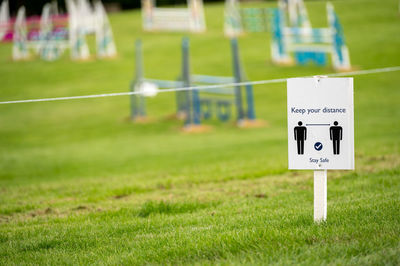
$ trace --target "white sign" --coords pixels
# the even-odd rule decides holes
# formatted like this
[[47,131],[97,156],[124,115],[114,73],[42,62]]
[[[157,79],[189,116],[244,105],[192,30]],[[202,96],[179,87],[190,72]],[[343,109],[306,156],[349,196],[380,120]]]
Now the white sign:
[[287,86],[288,139],[289,169],[312,169],[317,170],[326,169],[354,169],[354,120],[353,87],[353,78],[324,78],[317,77],[313,78],[298,78],[288,79]]

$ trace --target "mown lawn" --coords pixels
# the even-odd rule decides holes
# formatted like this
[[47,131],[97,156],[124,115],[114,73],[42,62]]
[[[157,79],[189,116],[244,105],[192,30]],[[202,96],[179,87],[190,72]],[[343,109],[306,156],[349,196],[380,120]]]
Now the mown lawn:
[[[285,83],[255,86],[256,115],[267,123],[266,127],[254,129],[239,129],[232,123],[208,122],[214,130],[201,134],[185,134],[180,129],[183,123],[168,118],[175,110],[175,94],[165,93],[148,100],[148,112],[151,123],[135,124],[128,121],[129,111],[129,97],[118,97],[58,102],[0,105],[0,264],[273,264],[313,264],[400,265],[400,72],[355,76],[355,125],[356,171],[329,171],[328,192],[328,221],[319,225],[313,224],[313,196],[312,171],[288,171],[287,166],[286,87]],[[140,11],[130,11],[110,16],[119,53],[118,59],[106,61],[71,62],[67,55],[59,61],[50,63],[37,60],[15,63],[11,61],[11,44],[0,45],[0,101],[33,98],[80,95],[127,91],[134,72],[134,40],[142,38],[147,77],[175,79],[180,72],[180,33],[142,33]],[[400,65],[400,17],[395,0],[375,1],[334,1],[334,6],[341,19],[355,69],[368,69]],[[222,36],[223,4],[206,5],[208,33],[190,36],[192,71],[201,74],[229,75],[231,71],[229,41]],[[277,67],[270,63],[268,34],[249,34],[240,39],[240,51],[248,77],[252,80],[258,80],[332,73],[332,67]],[[307,4],[313,25],[322,26],[326,24],[324,1],[313,1]],[[274,6],[274,2],[256,5]]]

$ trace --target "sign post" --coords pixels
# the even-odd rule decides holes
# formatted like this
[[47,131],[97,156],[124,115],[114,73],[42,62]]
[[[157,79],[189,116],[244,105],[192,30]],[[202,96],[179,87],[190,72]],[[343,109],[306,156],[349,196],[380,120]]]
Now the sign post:
[[353,91],[353,78],[327,78],[318,76],[313,78],[298,78],[288,79],[287,86],[288,139],[289,169],[305,169],[314,170],[314,221],[318,222],[326,220],[327,214],[327,170],[350,170],[354,169],[354,114]]
[[327,216],[327,170],[314,170],[314,221],[319,222],[317,221],[322,221],[326,220]]

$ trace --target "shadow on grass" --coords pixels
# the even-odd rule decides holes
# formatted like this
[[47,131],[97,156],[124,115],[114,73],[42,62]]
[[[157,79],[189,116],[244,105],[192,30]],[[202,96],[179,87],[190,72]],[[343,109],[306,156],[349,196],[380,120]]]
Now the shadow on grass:
[[209,203],[194,202],[178,203],[174,203],[163,201],[158,202],[152,201],[148,201],[142,205],[137,214],[138,217],[147,217],[153,214],[169,214],[188,213],[218,205],[215,202]]

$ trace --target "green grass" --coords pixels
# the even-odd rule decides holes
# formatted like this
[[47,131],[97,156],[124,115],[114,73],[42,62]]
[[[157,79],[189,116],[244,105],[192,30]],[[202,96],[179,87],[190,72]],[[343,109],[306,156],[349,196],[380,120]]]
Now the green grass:
[[[238,129],[231,123],[210,122],[214,130],[201,134],[185,134],[180,131],[182,122],[166,119],[175,109],[174,94],[164,93],[148,101],[148,115],[154,122],[146,124],[134,124],[126,121],[129,114],[129,98],[125,97],[11,105],[0,105],[0,264],[301,264],[400,265],[400,72],[355,76],[355,125],[356,171],[330,171],[328,186],[328,221],[319,225],[313,223],[312,171],[288,171],[287,166],[286,91],[285,84],[261,85],[255,87],[257,117],[268,122],[268,127],[253,129]],[[0,100],[67,96],[127,91],[133,75],[134,40],[139,37],[143,41],[146,72],[147,77],[175,79],[179,73],[181,34],[157,33],[142,33],[140,11],[131,11],[110,16],[120,57],[109,61],[71,62],[66,54],[62,60],[50,63],[38,60],[15,63],[11,61],[11,44],[0,45]],[[400,65],[400,16],[397,10],[397,0],[371,1],[333,1],[343,25],[353,64],[358,70]],[[229,75],[231,71],[229,41],[222,36],[223,4],[206,5],[207,34],[191,36],[191,60],[193,71],[200,74]],[[248,35],[240,40],[240,53],[250,80],[259,80],[320,74],[333,72],[332,67],[278,67],[270,64],[268,35],[261,33]],[[324,1],[311,1],[307,5],[313,24],[323,27],[326,23]]]

